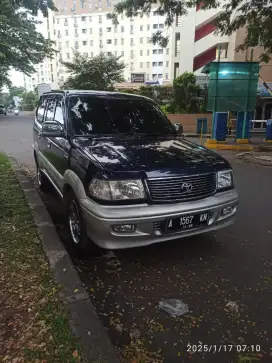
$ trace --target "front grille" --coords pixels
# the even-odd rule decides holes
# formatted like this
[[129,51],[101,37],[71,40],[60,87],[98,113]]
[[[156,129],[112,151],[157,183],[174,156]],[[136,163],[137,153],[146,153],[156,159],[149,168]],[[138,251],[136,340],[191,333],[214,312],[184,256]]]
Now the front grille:
[[205,198],[211,196],[215,193],[216,189],[216,173],[208,173],[210,174],[205,174],[186,176],[174,177],[162,179],[158,178],[148,179],[147,182],[151,197],[152,201],[156,203],[178,202],[185,201],[191,201]]

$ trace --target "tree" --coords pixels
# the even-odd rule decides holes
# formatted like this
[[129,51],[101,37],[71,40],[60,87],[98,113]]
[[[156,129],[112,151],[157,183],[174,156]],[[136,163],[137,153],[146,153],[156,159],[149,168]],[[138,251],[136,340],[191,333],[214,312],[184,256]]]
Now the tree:
[[114,83],[119,83],[123,81],[123,72],[126,65],[119,59],[122,58],[111,55],[109,56],[102,53],[97,56],[92,58],[86,57],[76,53],[72,62],[63,62],[63,63],[70,75],[66,82],[63,84],[63,88],[94,90],[113,90]]
[[32,19],[31,15],[37,15],[39,9],[45,17],[48,15],[48,9],[56,10],[53,4],[52,0],[0,0],[0,89],[5,84],[10,85],[7,75],[9,70],[13,68],[28,75],[35,71],[34,65],[39,63],[46,57],[52,57],[54,53],[52,41],[44,38],[42,34],[38,32],[35,27],[38,21]]
[[201,88],[196,84],[196,77],[193,73],[185,72],[174,80],[173,84],[174,92],[174,103],[176,107],[177,111],[182,112],[194,113],[199,111],[200,106],[199,103],[199,97],[201,92]]
[[[272,54],[272,4],[270,0],[225,0],[222,11],[215,21],[219,33],[223,35],[229,35],[241,28],[247,26],[248,31],[243,44],[237,47],[237,51],[246,49],[249,47],[259,45],[264,49],[262,54],[260,60],[267,62]],[[157,11],[159,15],[166,15],[165,26],[170,27],[174,22],[177,16],[182,16],[187,14],[187,10],[200,5],[203,10],[219,7],[220,1],[216,0],[181,0],[177,1],[167,0],[161,0],[158,2],[151,0],[143,0],[137,1],[129,0],[125,0],[116,4],[113,13],[107,15],[111,18],[115,24],[118,24],[118,15],[124,13],[127,17],[132,18],[138,15],[149,14],[154,4],[158,6]],[[168,39],[164,35],[164,30],[160,30],[155,32],[151,39],[152,43],[157,43],[164,47],[167,45]]]
[[38,100],[39,99],[37,94],[35,92],[29,91],[31,92],[26,92],[21,95],[22,99],[22,106],[23,110],[27,111],[31,111],[37,106]]

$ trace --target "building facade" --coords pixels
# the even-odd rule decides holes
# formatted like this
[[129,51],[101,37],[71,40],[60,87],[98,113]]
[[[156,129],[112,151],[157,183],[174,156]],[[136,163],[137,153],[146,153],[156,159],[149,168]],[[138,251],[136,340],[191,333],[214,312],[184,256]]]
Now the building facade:
[[[61,61],[72,61],[75,51],[92,58],[102,52],[120,56],[126,66],[124,73],[124,85],[154,82],[161,84],[167,84],[172,82],[174,78],[185,72],[195,72],[198,78],[202,80],[201,71],[206,64],[219,58],[223,61],[243,61],[247,59],[247,55],[235,51],[236,46],[242,42],[245,36],[245,29],[241,29],[231,36],[222,36],[215,34],[215,27],[213,22],[223,11],[222,7],[215,9],[203,10],[200,5],[193,9],[189,9],[186,16],[178,17],[170,28],[164,28],[165,17],[158,14],[155,4],[149,15],[140,16],[130,19],[123,15],[118,18],[119,24],[115,27],[111,20],[107,18],[107,14],[113,10],[116,0],[55,0],[55,4],[59,11],[55,13],[50,12],[50,17],[38,25],[38,29],[45,36],[55,41],[58,53],[54,59],[45,59],[43,63],[36,66],[37,72],[30,77],[25,77],[25,89],[32,90],[40,83],[53,83],[60,87],[70,77]],[[168,37],[169,41],[167,47],[163,48],[150,42],[151,37],[157,30],[162,30],[164,35]],[[272,81],[272,64],[261,65],[261,74],[266,81]],[[260,56],[260,47],[254,50],[254,61]]]

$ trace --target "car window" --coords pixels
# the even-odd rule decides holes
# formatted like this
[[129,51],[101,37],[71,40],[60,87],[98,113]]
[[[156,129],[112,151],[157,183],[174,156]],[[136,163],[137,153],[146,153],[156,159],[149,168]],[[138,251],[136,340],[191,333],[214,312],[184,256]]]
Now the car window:
[[39,123],[42,123],[43,121],[44,114],[46,106],[46,99],[45,97],[41,97],[39,102],[39,106],[38,106],[36,114],[36,118]]
[[55,110],[54,121],[56,121],[63,125],[64,125],[63,108],[63,98],[57,97],[56,100],[56,106]]
[[49,98],[47,104],[46,114],[45,117],[45,121],[53,121],[54,119],[54,114],[55,110],[56,100],[55,98]]
[[176,132],[173,126],[156,104],[150,101],[141,99],[123,99],[121,98],[111,99],[104,97],[87,96],[71,97],[69,103],[69,113],[75,134],[103,134],[126,133],[160,133],[164,134]]

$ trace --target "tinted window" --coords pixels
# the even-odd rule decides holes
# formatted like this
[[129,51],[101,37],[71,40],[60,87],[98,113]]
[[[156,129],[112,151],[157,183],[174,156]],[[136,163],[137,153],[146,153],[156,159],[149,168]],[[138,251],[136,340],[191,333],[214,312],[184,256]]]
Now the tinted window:
[[62,104],[63,106],[63,98],[57,98],[56,100],[56,104],[54,120],[59,122],[59,123],[63,125],[64,124],[63,111]]
[[45,97],[41,97],[39,103],[39,105],[37,109],[36,116],[38,122],[41,123],[43,122],[43,119],[46,106],[46,99]]
[[54,113],[55,109],[56,99],[52,98],[49,98],[47,104],[47,108],[46,112],[45,121],[53,121],[54,119]]
[[69,112],[75,134],[102,134],[125,133],[159,133],[161,134],[174,133],[175,129],[164,115],[156,104],[150,101],[138,99],[107,99],[104,97],[84,96],[70,97]]

